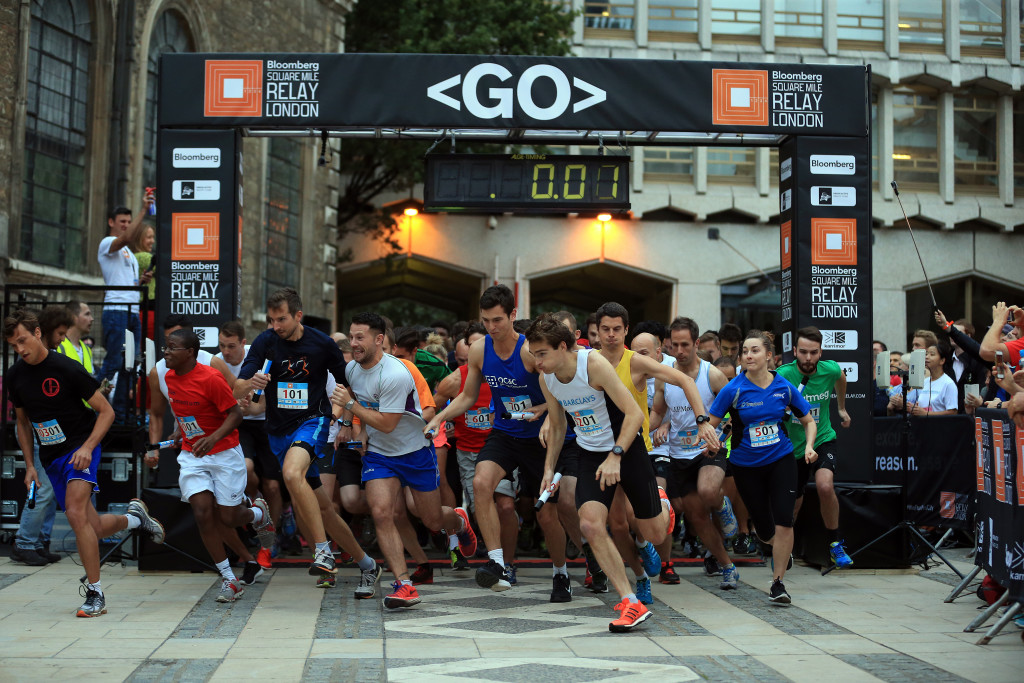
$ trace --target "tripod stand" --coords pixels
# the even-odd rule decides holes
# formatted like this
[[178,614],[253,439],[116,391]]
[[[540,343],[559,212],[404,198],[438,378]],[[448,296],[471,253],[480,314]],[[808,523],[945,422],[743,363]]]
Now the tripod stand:
[[[902,427],[900,431],[900,449],[902,480],[900,487],[900,507],[901,521],[870,542],[853,552],[849,553],[850,557],[854,557],[893,534],[902,531],[917,539],[953,571],[961,579],[965,578],[963,574],[929,541],[907,517],[909,478],[908,464],[909,460],[909,445],[911,426],[910,415],[907,408],[907,399],[909,386],[909,376],[904,372],[902,386],[903,407],[902,412]],[[825,575],[832,571],[837,566],[833,565],[821,573]],[[903,536],[903,544],[911,540]],[[925,566],[927,569],[927,556],[925,556]]]

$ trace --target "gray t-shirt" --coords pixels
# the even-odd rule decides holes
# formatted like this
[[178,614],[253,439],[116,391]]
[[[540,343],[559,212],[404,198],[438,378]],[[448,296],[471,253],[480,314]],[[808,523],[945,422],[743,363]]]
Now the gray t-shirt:
[[426,424],[422,416],[422,411],[412,374],[400,360],[385,353],[379,362],[367,369],[354,360],[348,363],[345,373],[352,395],[362,406],[384,413],[397,413],[401,415],[398,425],[391,433],[384,433],[364,423],[369,440],[368,451],[391,457],[412,453],[424,447],[429,443],[422,431]]

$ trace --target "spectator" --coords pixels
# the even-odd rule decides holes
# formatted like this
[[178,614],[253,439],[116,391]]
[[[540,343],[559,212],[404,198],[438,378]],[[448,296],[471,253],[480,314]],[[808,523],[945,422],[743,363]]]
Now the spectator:
[[878,340],[873,340],[873,353],[876,357],[880,353],[884,352],[888,350],[886,345],[882,341]]
[[[122,207],[113,208],[108,217],[109,234],[99,242],[97,257],[106,286],[132,286],[149,283],[152,273],[140,273],[139,264],[130,248],[139,230],[144,216],[153,202],[152,195],[146,195],[144,208],[133,221],[130,208]],[[138,318],[138,291],[107,291],[104,298],[105,303],[102,315],[103,343],[106,353],[100,375],[102,379],[113,382],[116,374],[124,367],[124,351],[125,331],[130,329],[134,333],[137,354],[141,337],[141,328]],[[115,414],[115,423],[124,423],[127,410],[130,381],[117,382],[112,404]]]
[[147,223],[141,227],[132,245],[132,250],[139,265],[139,272],[144,275],[148,272],[150,276],[147,283],[147,295],[149,302],[149,310],[145,320],[141,320],[143,337],[152,337],[155,329],[155,294],[156,290],[155,271],[155,263],[153,251],[155,242],[155,231],[153,226]]
[[987,367],[980,355],[980,344],[973,339],[974,326],[965,320],[954,321],[947,321],[941,310],[936,310],[935,317],[936,321],[949,335],[953,350],[952,366],[953,372],[952,378],[956,384],[958,396],[958,412],[964,413],[966,408],[964,390],[965,386],[969,384],[984,386],[988,379]]
[[1020,366],[1020,358],[1021,350],[1024,346],[1024,339],[1017,338],[1018,332],[1024,329],[1024,310],[1016,306],[1008,306],[1003,302],[999,302],[992,308],[993,322],[981,343],[980,354],[986,362],[995,362],[995,356],[997,352],[1002,352],[1004,361],[1011,367],[1016,368]]
[[94,319],[91,308],[82,301],[72,300],[65,305],[73,324],[68,328],[65,340],[57,348],[58,352],[77,361],[82,364],[90,375],[95,375],[91,346],[85,341]]
[[923,388],[911,390],[907,396],[908,408],[911,414],[917,416],[951,415],[957,413],[957,391],[955,382],[945,372],[945,359],[950,354],[947,350],[936,345],[927,347],[925,361],[926,375]]

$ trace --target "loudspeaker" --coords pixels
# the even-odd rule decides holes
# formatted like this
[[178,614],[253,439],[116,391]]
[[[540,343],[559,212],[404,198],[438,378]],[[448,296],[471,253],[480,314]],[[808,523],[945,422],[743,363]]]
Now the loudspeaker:
[[[848,553],[853,553],[900,522],[900,487],[891,485],[876,485],[845,483],[834,483],[840,507],[839,526]],[[820,512],[819,498],[815,484],[811,482],[805,486],[804,499],[795,528],[796,538],[795,551],[810,564],[824,567],[832,565],[829,550],[829,541]],[[905,568],[911,566],[901,530],[892,534],[854,558],[854,568]]]
[[[147,488],[142,491],[141,497],[148,507],[150,514],[163,525],[166,533],[166,543],[203,561],[210,562],[209,555],[203,544],[189,503],[182,501],[180,488]],[[139,571],[167,570],[203,571],[207,568],[164,545],[154,544],[143,533],[140,537],[139,558]]]

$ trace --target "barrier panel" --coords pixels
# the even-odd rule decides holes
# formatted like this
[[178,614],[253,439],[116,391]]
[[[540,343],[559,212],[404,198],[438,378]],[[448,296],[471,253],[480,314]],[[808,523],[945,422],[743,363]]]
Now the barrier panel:
[[978,409],[975,419],[977,441],[976,454],[977,543],[975,563],[987,572],[1008,591],[1011,600],[1024,601],[1024,430],[1017,429],[1005,410]]

